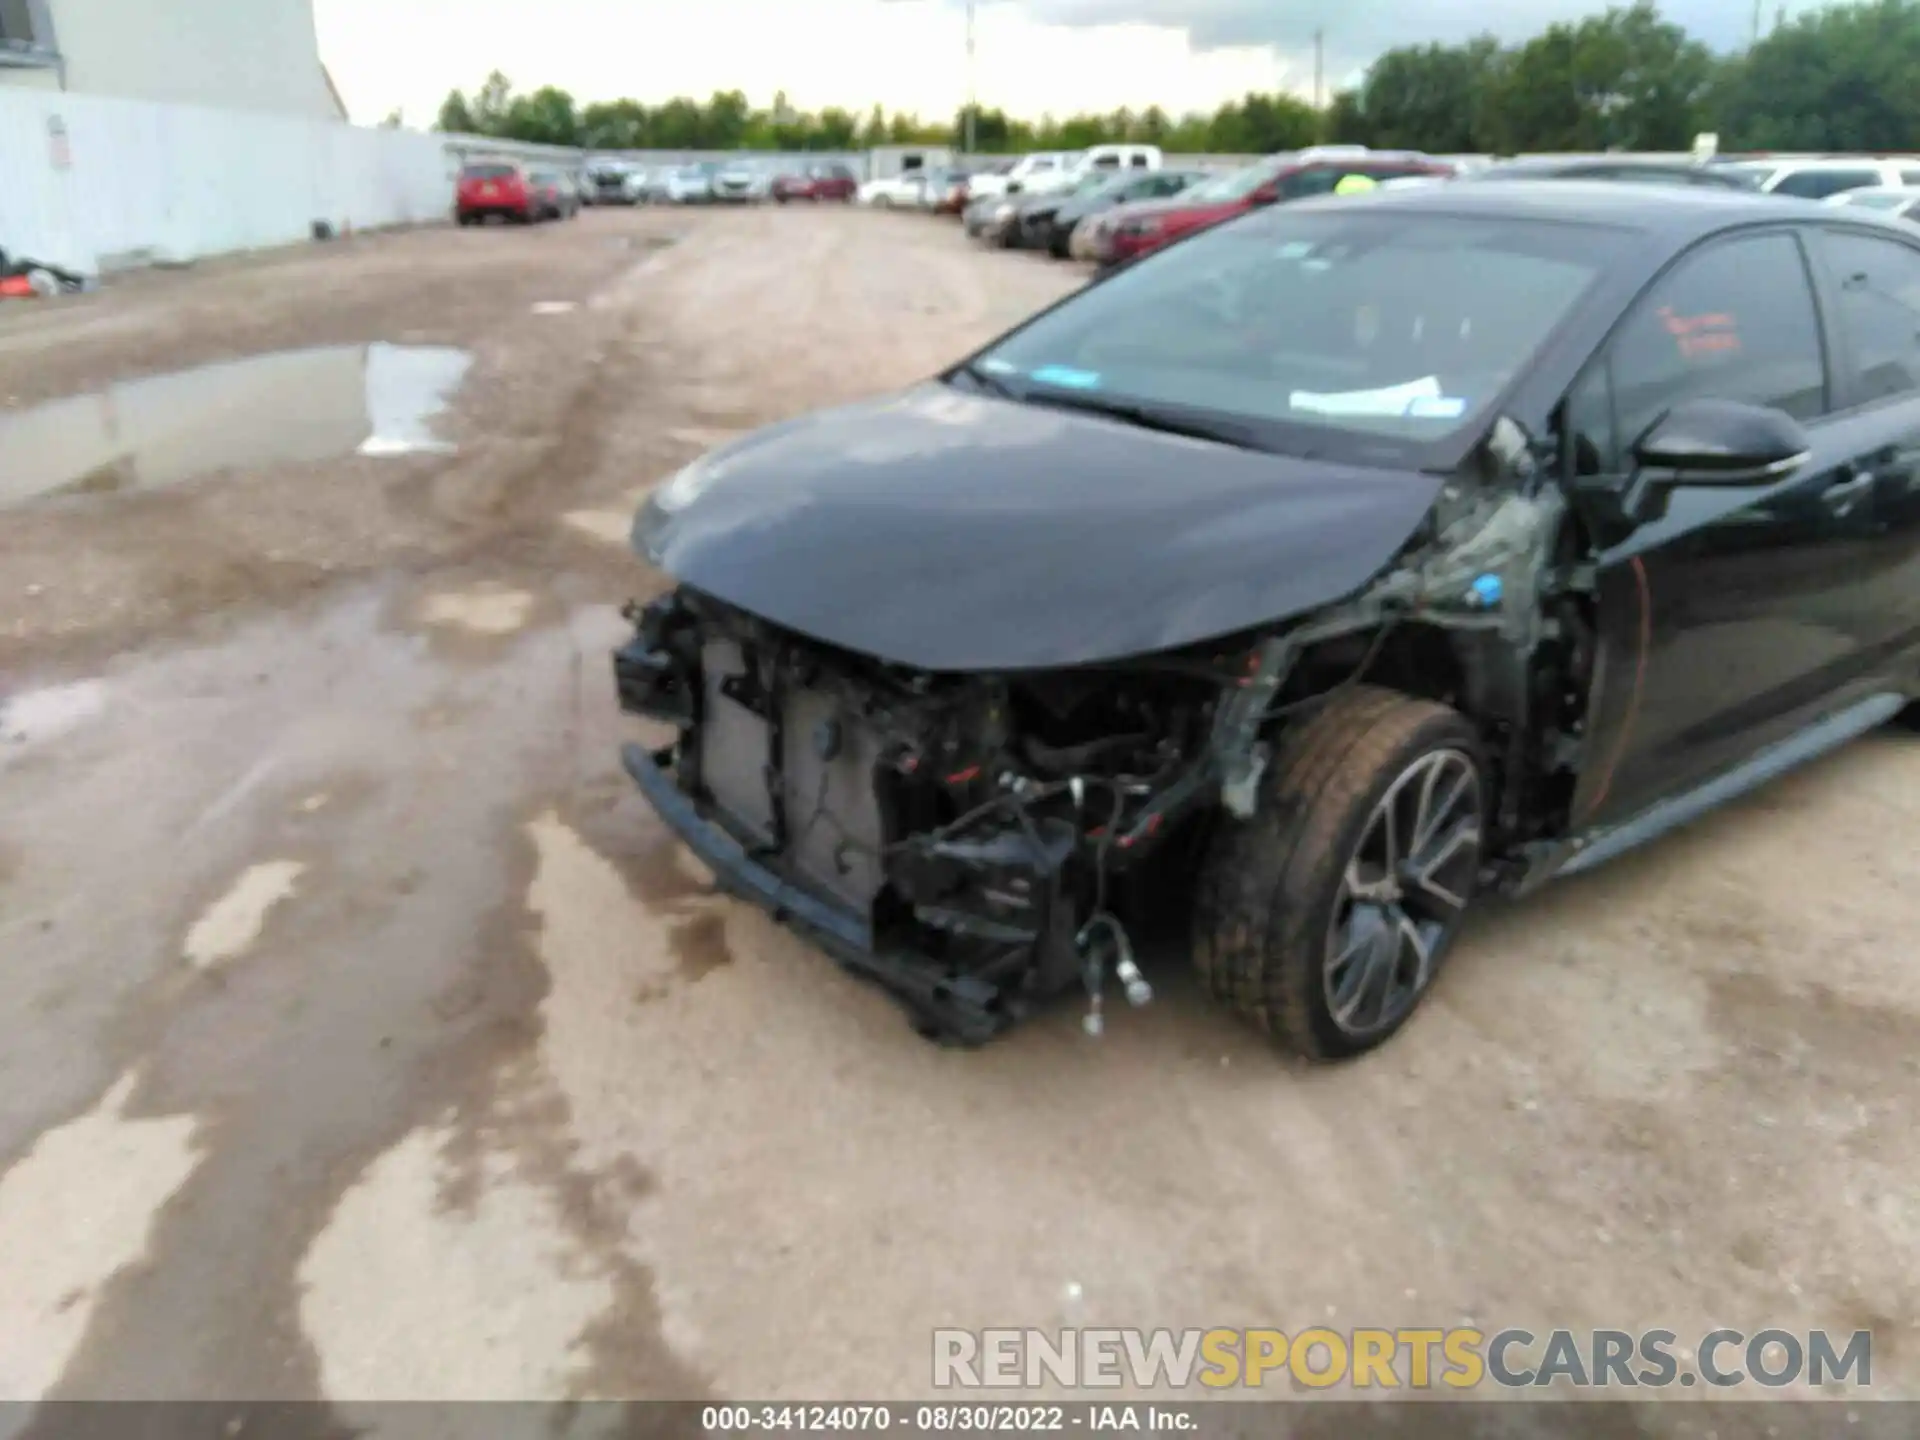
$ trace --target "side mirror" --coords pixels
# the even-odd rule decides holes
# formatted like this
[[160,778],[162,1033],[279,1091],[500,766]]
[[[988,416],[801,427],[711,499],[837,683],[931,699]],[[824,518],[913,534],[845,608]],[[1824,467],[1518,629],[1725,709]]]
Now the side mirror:
[[1022,189],[1022,182],[1015,181],[1010,183],[1006,186],[1005,193],[1009,195],[1020,193]]
[[1696,399],[1677,404],[1635,441],[1631,452],[1639,469],[1669,472],[1681,484],[1758,485],[1792,472],[1806,457],[1811,443],[1802,426],[1778,409],[1725,400]]

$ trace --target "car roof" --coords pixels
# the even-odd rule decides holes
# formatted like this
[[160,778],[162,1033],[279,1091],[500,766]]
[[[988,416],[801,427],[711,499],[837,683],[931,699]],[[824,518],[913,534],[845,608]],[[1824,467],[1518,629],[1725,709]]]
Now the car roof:
[[1706,172],[1733,167],[1673,158],[1640,156],[1631,154],[1598,153],[1560,156],[1528,156],[1499,161],[1474,171],[1475,178],[1484,178],[1540,174],[1595,167],[1610,167],[1622,169],[1639,169],[1656,172]]
[[1593,181],[1577,179],[1511,180],[1498,185],[1462,184],[1375,190],[1356,197],[1314,197],[1276,208],[1284,211],[1307,207],[1362,204],[1411,212],[1519,220],[1532,219],[1594,224],[1639,231],[1678,246],[1742,223],[1787,219],[1832,222],[1834,210],[1815,201],[1716,187],[1676,187],[1615,180]]

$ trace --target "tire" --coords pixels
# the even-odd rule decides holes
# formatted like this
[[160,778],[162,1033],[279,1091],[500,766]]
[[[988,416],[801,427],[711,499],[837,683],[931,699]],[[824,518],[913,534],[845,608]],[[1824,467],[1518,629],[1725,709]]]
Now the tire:
[[[1477,738],[1467,720],[1448,707],[1370,686],[1354,686],[1280,737],[1251,820],[1222,819],[1201,867],[1195,897],[1193,958],[1205,989],[1283,1047],[1315,1060],[1338,1060],[1373,1050],[1400,1029],[1430,988],[1471,902],[1482,850],[1487,788]],[[1397,830],[1419,831],[1415,807],[1430,802],[1429,816],[1463,782],[1467,788],[1441,822],[1430,818],[1429,863],[1425,881],[1416,880],[1418,834],[1401,836],[1399,873],[1381,877],[1388,796]]]
[[881,195],[876,197],[873,203],[875,208],[885,210],[889,210],[893,208],[893,200],[889,196]]

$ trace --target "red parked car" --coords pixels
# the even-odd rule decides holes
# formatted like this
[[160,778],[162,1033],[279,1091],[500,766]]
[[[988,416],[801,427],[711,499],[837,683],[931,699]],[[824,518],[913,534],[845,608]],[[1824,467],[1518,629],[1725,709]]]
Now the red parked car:
[[507,162],[484,162],[463,166],[456,182],[456,218],[460,225],[478,224],[493,216],[523,223],[531,222],[539,216],[541,205],[527,174],[520,166]]
[[1125,262],[1193,232],[1261,206],[1330,193],[1347,177],[1361,175],[1380,181],[1415,176],[1448,176],[1456,172],[1453,165],[1416,152],[1393,152],[1330,148],[1273,155],[1247,168],[1203,181],[1169,199],[1118,206],[1098,221],[1093,249],[1099,265],[1110,266]]
[[772,187],[773,198],[780,203],[802,200],[847,202],[853,200],[859,187],[857,179],[845,165],[829,164],[813,167],[802,173],[783,175],[776,178]]

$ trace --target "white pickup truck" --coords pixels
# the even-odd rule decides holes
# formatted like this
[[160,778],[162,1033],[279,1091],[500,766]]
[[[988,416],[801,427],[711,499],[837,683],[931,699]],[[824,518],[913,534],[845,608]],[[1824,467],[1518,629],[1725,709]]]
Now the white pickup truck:
[[1165,162],[1160,148],[1150,145],[1106,144],[1078,152],[1036,152],[1024,156],[1003,175],[976,175],[969,180],[968,193],[971,199],[1015,193],[1032,195],[1072,189],[1088,172],[1158,170]]

